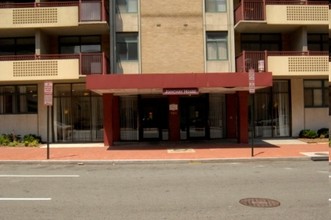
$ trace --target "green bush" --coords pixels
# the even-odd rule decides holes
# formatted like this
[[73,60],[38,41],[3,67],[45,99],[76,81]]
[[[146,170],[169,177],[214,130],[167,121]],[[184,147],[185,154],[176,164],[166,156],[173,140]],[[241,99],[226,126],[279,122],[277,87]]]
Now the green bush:
[[24,135],[23,139],[21,139],[20,135],[8,134],[3,134],[1,135],[0,136],[0,146],[13,146],[11,147],[20,146],[35,147],[39,145],[41,142],[41,137],[37,135],[32,134]]
[[318,136],[317,132],[313,130],[309,129],[303,129],[305,130],[301,130],[299,134],[299,137],[302,138],[317,138]]
[[323,138],[328,138],[329,136],[329,129],[327,128],[322,128],[317,131],[318,137]]
[[41,137],[37,135],[33,134],[26,134],[28,135],[24,135],[23,140],[23,142],[36,142],[41,143]]
[[1,134],[0,137],[0,145],[7,146],[8,146],[11,141],[7,135],[3,134]]

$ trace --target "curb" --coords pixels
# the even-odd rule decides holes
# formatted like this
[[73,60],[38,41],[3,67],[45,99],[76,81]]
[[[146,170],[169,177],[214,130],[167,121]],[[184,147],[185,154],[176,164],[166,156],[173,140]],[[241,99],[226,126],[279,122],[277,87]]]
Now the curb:
[[[246,162],[269,161],[308,161],[313,159],[309,157],[267,157],[265,158],[220,158],[198,159],[161,159],[133,160],[75,160],[0,160],[0,164],[59,164],[66,164],[89,165],[94,165],[113,164],[111,165],[118,164],[166,164],[173,163],[177,164],[198,163],[218,163],[241,162]],[[319,161],[318,159],[314,161]]]

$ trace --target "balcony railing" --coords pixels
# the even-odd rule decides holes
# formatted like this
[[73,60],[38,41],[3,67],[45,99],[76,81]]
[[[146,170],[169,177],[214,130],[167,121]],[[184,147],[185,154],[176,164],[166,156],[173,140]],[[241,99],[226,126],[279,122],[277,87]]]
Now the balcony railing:
[[326,51],[243,51],[240,55],[236,57],[236,71],[239,72],[247,72],[251,68],[255,69],[257,71],[268,71],[268,56],[328,56],[330,52]]
[[109,72],[109,63],[108,59],[105,55],[105,53],[82,53],[80,54],[56,54],[34,55],[12,55],[0,56],[0,62],[3,61],[18,61],[41,60],[53,60],[74,59],[78,59],[80,67],[79,66],[80,71],[80,75],[103,74],[105,74]]
[[306,0],[256,0],[242,0],[240,4],[235,8],[235,24],[240,21],[243,20],[265,20],[266,5],[328,5],[329,3],[328,1],[322,0],[320,1]]
[[24,3],[0,3],[0,9],[7,8],[29,8],[52,7],[61,7],[78,6],[79,8],[79,16],[80,22],[95,21],[108,21],[109,15],[109,13],[107,9],[108,8],[104,0],[79,0],[79,1],[57,2],[46,2]]

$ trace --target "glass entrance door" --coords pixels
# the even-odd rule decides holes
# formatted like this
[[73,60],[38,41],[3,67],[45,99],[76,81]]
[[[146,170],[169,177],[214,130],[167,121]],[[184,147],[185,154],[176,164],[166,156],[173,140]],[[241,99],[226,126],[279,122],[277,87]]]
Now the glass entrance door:
[[209,137],[208,116],[208,103],[206,97],[198,97],[194,98],[182,98],[180,101],[180,106],[181,128],[181,132],[180,130],[182,140],[189,139],[204,139]]
[[139,132],[140,140],[164,140],[168,139],[168,116],[167,99],[161,98],[145,98],[140,100],[140,130]]

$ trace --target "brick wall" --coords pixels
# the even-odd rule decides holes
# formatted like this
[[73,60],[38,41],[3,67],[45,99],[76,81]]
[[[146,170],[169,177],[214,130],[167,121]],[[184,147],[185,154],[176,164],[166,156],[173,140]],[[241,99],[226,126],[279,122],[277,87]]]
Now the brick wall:
[[140,22],[141,52],[141,61],[142,73],[190,73],[195,72],[199,73],[204,72],[204,46],[203,13],[203,1],[199,0],[161,0],[146,0],[141,2],[141,18]]

